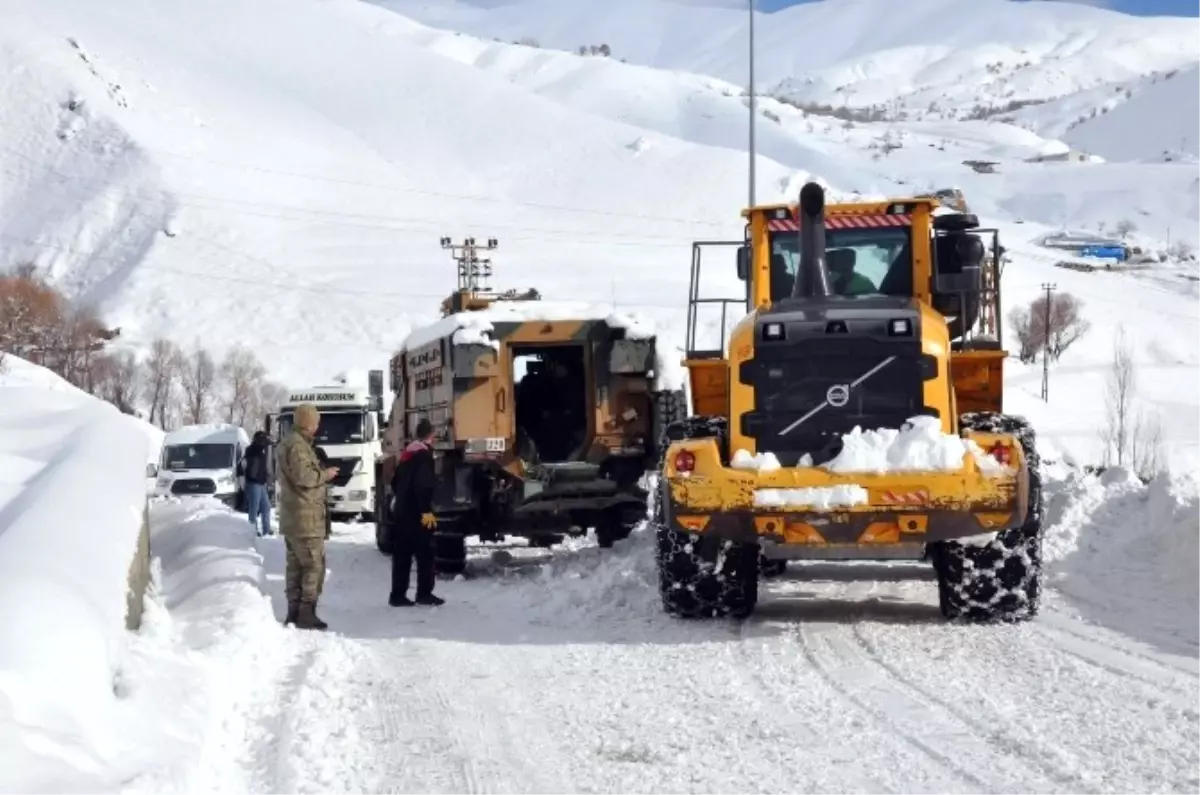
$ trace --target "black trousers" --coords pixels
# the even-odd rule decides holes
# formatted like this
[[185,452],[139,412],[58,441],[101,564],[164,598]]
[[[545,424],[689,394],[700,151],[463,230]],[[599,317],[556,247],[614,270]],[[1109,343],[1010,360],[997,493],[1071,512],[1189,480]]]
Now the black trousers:
[[392,572],[391,597],[405,596],[409,586],[411,568],[415,558],[417,569],[416,598],[432,595],[435,582],[433,532],[419,527],[415,530],[404,528],[396,528],[395,544],[392,557]]

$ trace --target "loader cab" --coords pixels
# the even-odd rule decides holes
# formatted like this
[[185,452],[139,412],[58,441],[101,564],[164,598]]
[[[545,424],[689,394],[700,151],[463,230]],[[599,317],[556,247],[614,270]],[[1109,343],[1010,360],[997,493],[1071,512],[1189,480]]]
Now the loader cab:
[[[736,244],[736,274],[742,288],[711,299],[699,285],[700,250],[718,243],[695,243],[688,334],[688,357],[694,413],[729,417],[731,444],[753,451],[760,436],[775,441],[788,424],[767,433],[777,418],[793,413],[798,421],[810,410],[827,419],[825,394],[852,393],[849,422],[867,427],[897,427],[888,420],[906,412],[940,415],[945,432],[955,432],[959,413],[982,410],[1001,411],[1002,351],[999,321],[999,244],[997,231],[981,229],[975,216],[942,210],[934,197],[826,205],[818,185],[820,200],[816,216],[807,216],[802,203],[748,208],[743,240]],[[722,302],[722,345],[698,345],[701,303]],[[887,378],[865,375],[894,354],[900,357],[880,370]],[[744,317],[727,323],[725,315],[740,302]],[[909,347],[886,348],[907,333],[913,337]],[[835,384],[815,386],[836,372]],[[805,217],[814,218],[812,234],[806,231]],[[784,338],[791,338],[790,350],[784,354]],[[908,382],[919,372],[921,381]]]

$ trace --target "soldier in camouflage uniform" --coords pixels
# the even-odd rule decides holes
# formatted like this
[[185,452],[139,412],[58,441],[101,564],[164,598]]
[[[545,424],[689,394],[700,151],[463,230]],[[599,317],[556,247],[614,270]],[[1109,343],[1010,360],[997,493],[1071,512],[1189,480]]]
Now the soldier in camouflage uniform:
[[322,590],[325,575],[326,485],[338,473],[336,468],[322,469],[312,441],[320,421],[319,412],[312,404],[302,404],[295,409],[293,429],[279,445],[277,456],[279,477],[279,526],[286,543],[286,592],[288,603],[288,614],[284,624],[294,623],[297,628],[325,630],[327,626],[315,613],[316,605]]

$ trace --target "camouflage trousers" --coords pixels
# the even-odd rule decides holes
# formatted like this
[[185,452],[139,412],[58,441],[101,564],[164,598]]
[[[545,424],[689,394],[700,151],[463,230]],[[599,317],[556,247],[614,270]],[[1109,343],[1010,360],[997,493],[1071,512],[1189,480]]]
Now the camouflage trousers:
[[303,602],[316,603],[322,591],[325,577],[325,541],[323,537],[309,538],[300,538],[286,537],[285,541],[286,547],[286,566],[285,589],[288,602]]

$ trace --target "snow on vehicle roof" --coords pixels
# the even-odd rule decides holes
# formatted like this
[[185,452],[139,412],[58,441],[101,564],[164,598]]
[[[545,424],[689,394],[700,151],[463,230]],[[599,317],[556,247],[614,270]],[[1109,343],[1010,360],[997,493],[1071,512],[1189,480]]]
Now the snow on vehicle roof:
[[485,310],[463,312],[450,315],[429,325],[413,330],[401,345],[401,351],[417,347],[453,334],[453,343],[457,345],[486,344],[498,349],[498,343],[490,338],[495,323],[516,323],[536,321],[604,320],[611,328],[624,328],[629,339],[648,339],[655,335],[652,327],[632,316],[616,312],[598,305],[581,302],[538,301],[509,301],[497,302]]
[[168,433],[163,442],[164,446],[187,444],[235,444],[239,442],[249,444],[249,438],[245,430],[238,426],[225,423],[208,423],[181,427]]

